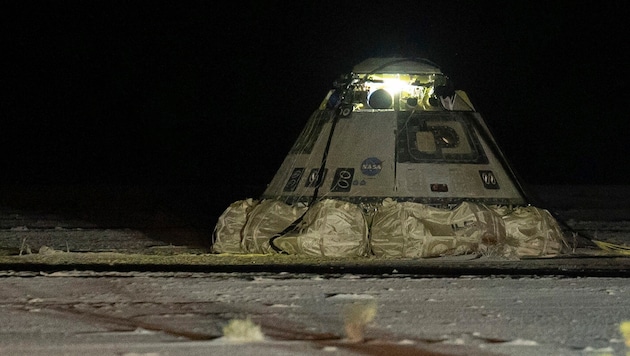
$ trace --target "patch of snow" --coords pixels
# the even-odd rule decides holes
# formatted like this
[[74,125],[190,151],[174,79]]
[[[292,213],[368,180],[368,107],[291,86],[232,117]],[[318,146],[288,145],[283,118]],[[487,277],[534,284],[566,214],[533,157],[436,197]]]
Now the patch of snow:
[[366,294],[336,294],[329,297],[327,298],[332,299],[346,299],[357,300],[374,299],[374,296]]
[[528,346],[537,346],[539,345],[536,341],[517,338],[517,339],[503,343],[506,345]]
[[465,340],[462,338],[454,338],[456,339],[451,339],[445,340],[442,342],[443,344],[454,345],[463,345],[465,344]]
[[150,330],[145,329],[140,327],[138,327],[132,332],[135,334],[150,335],[155,334],[155,332]]
[[584,353],[585,352],[601,354],[613,354],[615,351],[612,347],[598,348],[597,349],[589,346],[583,349]]
[[274,305],[269,305],[269,307],[274,308],[300,308],[301,306],[293,304],[287,305],[289,304],[272,304]]

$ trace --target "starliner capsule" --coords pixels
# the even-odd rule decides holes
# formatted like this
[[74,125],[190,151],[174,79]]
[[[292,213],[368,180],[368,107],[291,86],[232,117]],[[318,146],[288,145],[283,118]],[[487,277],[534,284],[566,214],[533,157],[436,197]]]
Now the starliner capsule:
[[400,201],[410,201],[437,206],[454,205],[466,200],[488,204],[523,205],[527,203],[526,194],[480,114],[476,111],[465,92],[453,89],[448,79],[436,64],[424,59],[390,58],[371,58],[356,65],[351,73],[335,83],[307,124],[264,193],[263,199],[278,199],[290,204],[298,202],[311,203],[323,197],[354,202],[375,202],[390,198]]
[[238,201],[229,206],[219,218],[213,234],[213,253],[281,253],[297,255],[343,257],[361,256],[419,258],[466,254],[493,254],[510,257],[555,255],[566,245],[561,228],[548,211],[531,206],[526,194],[483,119],[463,91],[455,90],[437,65],[425,59],[390,58],[371,58],[360,63],[334,84],[308,122],[261,197]]

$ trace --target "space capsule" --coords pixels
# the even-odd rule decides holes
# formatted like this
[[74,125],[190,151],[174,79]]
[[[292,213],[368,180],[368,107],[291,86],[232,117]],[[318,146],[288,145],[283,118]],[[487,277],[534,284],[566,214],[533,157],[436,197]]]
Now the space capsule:
[[457,205],[463,201],[514,206],[528,204],[527,195],[481,115],[475,109],[465,92],[452,87],[448,78],[437,65],[426,59],[392,58],[370,58],[354,66],[352,72],[336,81],[306,125],[263,194],[261,199],[275,199],[290,204],[301,203],[308,205],[323,198],[342,200],[357,203],[375,203],[387,198],[444,207]]

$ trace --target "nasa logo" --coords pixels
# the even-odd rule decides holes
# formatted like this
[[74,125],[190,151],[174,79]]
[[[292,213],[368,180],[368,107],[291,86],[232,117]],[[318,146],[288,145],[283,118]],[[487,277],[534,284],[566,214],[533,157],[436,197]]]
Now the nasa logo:
[[364,160],[361,164],[361,170],[364,175],[370,176],[374,176],[378,174],[379,174],[382,169],[382,161],[375,157],[369,157]]

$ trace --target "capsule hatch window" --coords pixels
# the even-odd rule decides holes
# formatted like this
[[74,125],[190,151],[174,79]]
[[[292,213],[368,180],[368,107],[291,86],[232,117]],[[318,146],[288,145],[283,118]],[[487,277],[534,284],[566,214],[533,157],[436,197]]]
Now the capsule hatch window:
[[458,113],[452,112],[427,112],[410,115],[401,111],[398,119],[397,162],[410,162],[414,163],[435,162],[487,164],[488,160],[471,124],[472,113],[462,112]]

